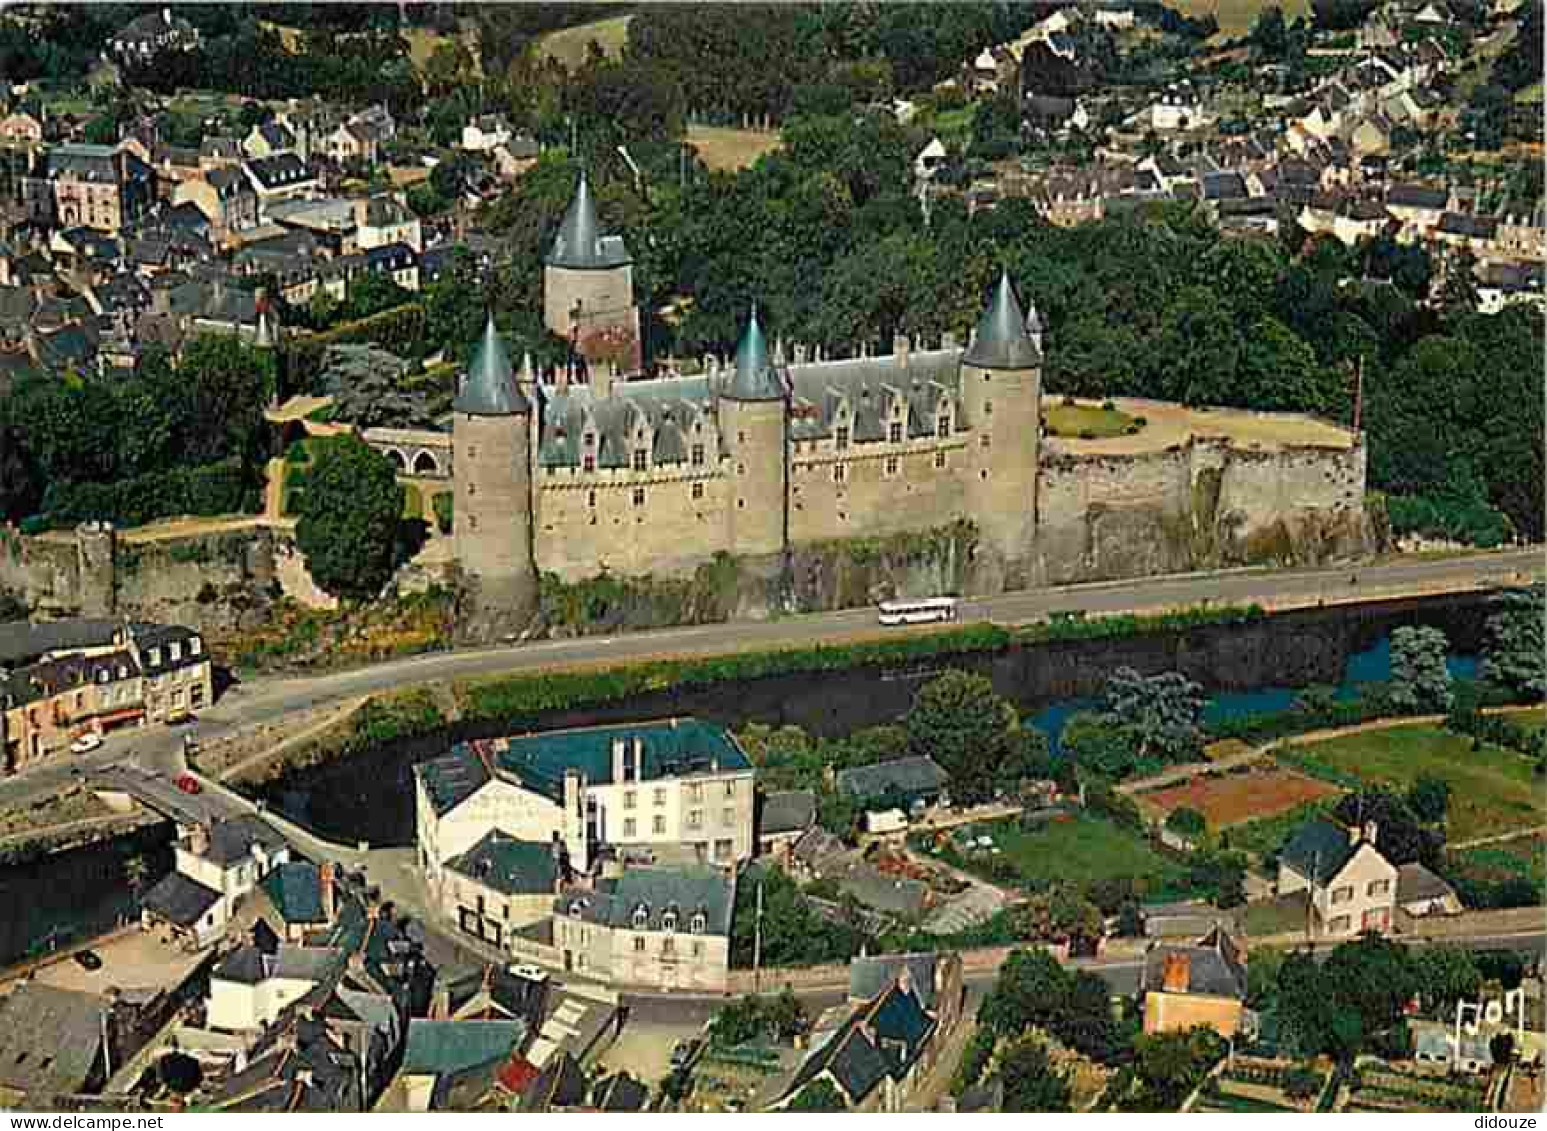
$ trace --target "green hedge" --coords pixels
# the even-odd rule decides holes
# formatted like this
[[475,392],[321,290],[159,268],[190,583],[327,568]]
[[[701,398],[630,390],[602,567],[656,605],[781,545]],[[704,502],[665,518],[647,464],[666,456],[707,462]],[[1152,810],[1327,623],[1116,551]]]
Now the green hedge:
[[121,526],[138,526],[158,519],[181,515],[208,516],[256,512],[260,502],[259,490],[248,478],[239,460],[227,460],[199,466],[150,473],[114,483],[53,483],[45,493],[44,508],[51,526],[64,528],[88,520],[109,520]]
[[1421,496],[1394,496],[1387,498],[1387,509],[1392,532],[1399,535],[1413,533],[1427,537],[1442,538],[1482,548],[1493,548],[1506,541],[1512,532],[1509,520],[1502,512],[1480,500],[1433,499]]
[[321,372],[325,352],[330,345],[353,343],[371,343],[401,356],[417,356],[424,345],[426,314],[423,304],[415,302],[402,305],[365,318],[342,324],[323,333],[295,335],[288,339],[285,345],[287,382],[290,391],[311,390],[312,384]]
[[1012,642],[1009,632],[995,626],[978,625],[939,632],[858,643],[680,660],[647,661],[603,670],[531,674],[457,686],[465,719],[517,719],[580,706],[616,702],[643,694],[675,688],[700,688],[728,682],[846,669],[869,665],[887,665],[940,657],[1002,651]]
[[1102,639],[1181,631],[1217,626],[1238,626],[1264,621],[1268,614],[1259,606],[1254,604],[1245,606],[1205,606],[1158,614],[1129,614],[1089,617],[1082,611],[1050,614],[1049,620],[1017,629],[1014,638],[1026,643],[1072,640]]

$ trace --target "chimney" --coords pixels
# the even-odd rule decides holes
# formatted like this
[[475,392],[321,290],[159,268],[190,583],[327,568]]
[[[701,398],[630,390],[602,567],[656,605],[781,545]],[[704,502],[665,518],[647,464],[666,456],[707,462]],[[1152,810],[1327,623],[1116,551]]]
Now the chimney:
[[1372,820],[1364,822],[1363,829],[1363,839],[1373,847],[1376,845],[1378,832],[1378,823]]
[[210,842],[209,829],[202,823],[196,823],[190,827],[188,835],[188,849],[193,855],[202,857],[208,853]]
[[1163,991],[1170,993],[1187,993],[1190,986],[1190,959],[1188,955],[1179,953],[1165,955],[1163,971]]
[[643,738],[637,735],[633,739],[634,771],[634,778],[636,782],[642,781],[642,768],[645,752]]
[[900,334],[893,337],[893,352],[895,365],[900,369],[907,370],[909,363],[911,341],[907,335]]
[[624,769],[627,746],[627,740],[622,737],[614,737],[611,742],[611,757],[612,779],[614,783],[623,783],[626,779]]
[[336,920],[337,906],[335,884],[335,867],[330,861],[319,866],[319,882],[321,897],[322,912],[325,923],[330,924]]

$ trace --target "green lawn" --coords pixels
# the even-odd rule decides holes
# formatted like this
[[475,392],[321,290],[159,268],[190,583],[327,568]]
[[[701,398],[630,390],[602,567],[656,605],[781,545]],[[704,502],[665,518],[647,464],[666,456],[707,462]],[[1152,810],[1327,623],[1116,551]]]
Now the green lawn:
[[1524,878],[1538,887],[1547,886],[1547,839],[1540,836],[1528,836],[1458,851],[1452,855],[1451,863],[1455,871],[1481,881],[1498,882],[1516,878]]
[[1368,783],[1405,791],[1419,776],[1430,775],[1445,781],[1452,787],[1446,834],[1451,843],[1543,824],[1544,810],[1532,761],[1517,753],[1488,745],[1474,751],[1471,739],[1431,726],[1414,725],[1359,733],[1295,748],[1293,757],[1284,759],[1298,768],[1334,781],[1354,777]]
[[540,57],[555,59],[568,70],[577,70],[585,63],[591,41],[596,41],[608,58],[619,58],[628,37],[628,27],[633,17],[625,15],[596,21],[547,33],[539,38],[537,47]]
[[1067,437],[1106,438],[1125,434],[1134,423],[1134,419],[1123,412],[1103,408],[1096,404],[1066,404],[1061,401],[1047,406],[1043,414],[1049,434]]
[[1547,729],[1547,705],[1509,710],[1501,713],[1508,719],[1518,725],[1529,730],[1538,731]]
[[980,834],[991,836],[1002,855],[996,856],[974,853],[967,865],[979,871],[991,860],[1009,860],[1026,886],[1040,887],[1055,881],[1089,882],[1130,876],[1147,884],[1152,899],[1184,881],[1184,869],[1152,848],[1140,835],[1122,828],[1106,819],[1088,814],[1080,814],[1064,821],[1049,821],[1032,831],[1022,831],[1014,821],[984,826]]

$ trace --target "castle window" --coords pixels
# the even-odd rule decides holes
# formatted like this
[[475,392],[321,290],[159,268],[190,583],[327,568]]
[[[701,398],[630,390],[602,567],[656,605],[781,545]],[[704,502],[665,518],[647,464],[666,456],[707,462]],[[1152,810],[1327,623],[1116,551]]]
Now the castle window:
[[738,444],[744,444],[746,441],[746,433],[743,431],[738,431],[737,436],[737,440]]
[[643,488],[635,488],[632,497],[633,506],[643,506],[645,503],[645,492]]
[[991,401],[984,401],[984,416],[992,415],[993,411],[993,405]]
[[980,438],[980,447],[987,448],[991,446],[991,436],[987,433],[983,433]]
[[846,477],[845,473],[846,471],[845,465],[841,464],[834,464],[833,471],[833,478],[835,482],[840,483],[844,482]]
[[942,451],[936,453],[935,460],[935,467],[938,469],[944,469],[947,464],[947,460],[946,453]]
[[586,454],[583,458],[583,470],[588,473],[596,471],[596,460],[594,455],[590,454]]
[[595,433],[589,432],[584,433],[583,442],[586,447],[593,447],[595,444]]
[[587,494],[587,499],[588,507],[594,509],[597,504],[597,494],[595,490],[590,490]]
[[638,471],[645,471],[647,464],[647,452],[643,449],[636,449],[633,453],[633,470]]
[[477,456],[478,450],[476,445],[469,445],[467,452],[468,458],[476,458]]
[[467,486],[467,492],[469,496],[476,495],[476,484],[470,481]]
[[898,457],[893,456],[887,458],[885,464],[885,474],[888,476],[894,476],[898,474],[900,464]]
[[746,466],[744,463],[738,462],[737,467],[737,475],[746,475]]
[[478,524],[477,517],[473,515],[468,515],[468,524],[470,529],[475,530],[478,528]]
[[641,953],[645,950],[646,942],[643,937],[635,937],[633,941],[634,943],[634,950]]
[[835,446],[837,450],[845,450],[849,447],[850,433],[850,429],[846,426],[840,426],[835,431]]
[[894,422],[889,425],[888,436],[890,442],[895,443],[901,442],[903,438],[903,425],[898,422]]
[[704,485],[700,482],[694,482],[691,486],[691,498],[694,500],[702,500],[704,493]]
[[950,418],[947,414],[939,417],[937,425],[937,436],[940,438],[948,438],[950,431]]
[[691,462],[692,466],[702,466],[705,461],[705,450],[703,444],[694,444],[691,450]]

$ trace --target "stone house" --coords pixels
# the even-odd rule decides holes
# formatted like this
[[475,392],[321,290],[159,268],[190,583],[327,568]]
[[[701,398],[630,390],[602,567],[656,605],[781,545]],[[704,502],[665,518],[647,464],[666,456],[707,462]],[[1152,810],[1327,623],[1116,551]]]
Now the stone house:
[[[850,1002],[819,1019],[810,1038],[809,1052],[786,1087],[766,1110],[786,1110],[807,1087],[824,1080],[839,1092],[852,1112],[897,1112],[904,1111],[932,1070],[959,1018],[962,997],[959,955],[909,955],[862,961],[858,974],[851,965]],[[868,998],[855,996],[867,992],[879,980],[879,985]]]
[[734,875],[710,868],[632,867],[616,877],[598,880],[593,886],[566,888],[553,902],[552,944],[561,952],[565,971],[620,984],[669,990],[723,991],[727,988],[731,929],[736,883]]
[[787,859],[792,848],[815,824],[817,816],[817,798],[812,790],[774,792],[761,795],[757,823],[758,855],[771,855],[782,860]]
[[0,119],[0,143],[11,145],[41,145],[45,136],[43,120],[38,116],[23,110],[17,110]]
[[476,115],[463,126],[460,144],[461,148],[473,152],[488,152],[510,141],[513,132],[509,124],[500,114]]
[[112,55],[124,63],[146,64],[163,51],[190,51],[198,49],[202,39],[197,29],[185,19],[173,15],[171,7],[167,7],[137,17],[122,28],[109,40],[108,47]]
[[132,154],[111,146],[68,143],[41,153],[31,175],[23,179],[23,192],[32,218],[64,228],[83,226],[113,236],[139,218],[156,199],[155,172]]
[[438,888],[441,913],[465,932],[501,949],[507,947],[514,932],[548,918],[565,872],[561,842],[540,843],[518,840],[493,829],[467,851],[446,861]]
[[1418,919],[1459,914],[1464,908],[1454,888],[1439,876],[1420,863],[1413,862],[1399,866],[1397,871],[1396,910],[1399,925],[1407,925]]
[[1246,953],[1218,926],[1194,945],[1155,943],[1146,951],[1141,982],[1144,1010],[1143,1029],[1144,1033],[1183,1032],[1201,1024],[1230,1039],[1240,1029],[1247,990]]
[[259,218],[267,218],[269,206],[280,202],[314,196],[320,187],[317,175],[294,153],[283,153],[272,157],[249,160],[242,167],[257,197]]
[[1378,825],[1370,821],[1361,827],[1347,828],[1321,817],[1302,825],[1281,851],[1277,887],[1280,896],[1307,890],[1315,932],[1328,937],[1349,937],[1368,931],[1384,933],[1392,929],[1399,871],[1377,849]]
[[237,235],[257,226],[259,219],[258,196],[251,183],[239,170],[224,167],[211,169],[177,184],[172,197],[174,204],[191,203],[209,221],[211,242],[225,243]]
[[686,846],[702,861],[728,866],[753,854],[754,771],[744,752],[724,729],[694,719],[671,719],[657,722],[577,729],[458,744],[446,755],[415,766],[419,861],[432,888],[441,883],[446,862],[468,851],[492,830],[531,844],[562,843],[572,868],[585,874],[602,847],[647,849]]
[[949,775],[930,758],[923,756],[909,756],[840,771],[836,777],[836,788],[861,804],[874,804],[889,800],[912,814],[932,809],[949,807]]
[[272,120],[254,125],[241,143],[242,150],[249,158],[256,159],[275,156],[282,153],[295,151],[297,143],[296,134],[280,121]]
[[197,950],[222,937],[240,901],[275,868],[290,861],[288,842],[257,816],[245,815],[208,826],[196,825],[184,829],[175,848],[175,869],[141,898],[142,921],[148,930],[163,927]]

